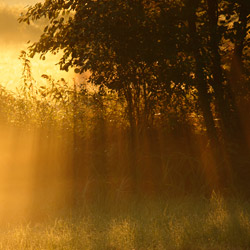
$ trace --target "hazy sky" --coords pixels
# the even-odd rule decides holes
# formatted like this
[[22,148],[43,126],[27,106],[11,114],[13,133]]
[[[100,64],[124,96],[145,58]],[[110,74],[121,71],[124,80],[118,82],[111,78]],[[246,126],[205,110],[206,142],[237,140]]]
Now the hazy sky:
[[25,9],[20,6],[15,6],[17,5],[12,6],[10,5],[0,4],[0,35],[1,33],[0,39],[0,43],[16,44],[17,43],[25,43],[29,40],[36,40],[39,36],[41,32],[41,28],[37,25],[31,25],[29,26],[25,24],[19,24],[17,20],[20,15],[20,13]]
[[1,0],[0,2],[10,5],[14,5],[25,4],[23,5],[29,4],[33,4],[37,2],[42,2],[38,0]]
[[[41,23],[29,25],[23,24],[19,24],[17,20],[21,12],[25,12],[25,6],[42,1],[34,0],[0,0],[0,84],[12,90],[21,83],[20,78],[21,78],[22,66],[20,61],[18,58],[20,54],[21,50],[27,50],[27,42],[30,40],[34,42],[38,40],[42,30]],[[58,66],[54,66],[60,57],[50,55],[47,60],[43,61],[39,60],[38,56],[32,60],[32,72],[34,77],[38,82],[42,81],[40,75],[45,74],[51,75],[55,79],[59,79],[63,77],[67,80],[72,79],[73,74],[60,71]]]

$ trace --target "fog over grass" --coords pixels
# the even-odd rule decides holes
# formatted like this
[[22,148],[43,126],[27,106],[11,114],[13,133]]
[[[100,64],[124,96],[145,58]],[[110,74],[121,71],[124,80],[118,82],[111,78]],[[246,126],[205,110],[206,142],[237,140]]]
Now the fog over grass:
[[[40,60],[38,55],[31,59],[27,56],[29,44],[38,41],[46,21],[43,19],[29,25],[17,23],[18,17],[27,11],[27,6],[40,0],[0,0],[0,204],[0,250],[50,249],[143,250],[192,249],[203,250],[250,249],[250,171],[250,160],[244,150],[250,138],[249,124],[250,92],[248,87],[242,86],[242,92],[234,91],[236,103],[226,90],[218,93],[211,83],[217,75],[212,66],[216,64],[211,58],[224,49],[211,50],[209,45],[197,42],[202,58],[209,58],[205,64],[200,58],[192,58],[197,49],[188,46],[196,40],[174,22],[170,21],[169,41],[176,44],[177,51],[172,54],[165,39],[168,22],[157,21],[150,13],[158,10],[157,3],[175,3],[179,1],[148,1],[156,5],[148,8],[149,17],[144,21],[137,17],[138,12],[128,13],[129,19],[122,26],[118,25],[117,38],[123,32],[132,42],[137,31],[138,35],[138,47],[124,50],[123,46],[130,48],[130,42],[110,40],[111,53],[106,53],[106,42],[96,49],[95,42],[101,40],[103,33],[101,22],[91,26],[88,34],[84,26],[78,32],[76,26],[69,26],[63,36],[74,40],[74,34],[68,35],[67,30],[73,30],[77,36],[82,32],[85,36],[78,40],[73,48],[69,42],[69,51],[80,51],[76,58],[83,61],[82,53],[88,52],[87,58],[96,55],[88,72],[81,75],[75,74],[72,68],[68,73],[60,70],[56,64],[63,55],[63,50],[56,55],[48,54],[45,60]],[[197,15],[201,38],[207,33],[207,20],[198,8]],[[147,46],[149,35],[155,36],[154,32],[144,33],[145,28],[158,31],[156,43],[164,41],[163,45]],[[117,1],[123,19],[123,7],[132,3],[148,3],[144,1]],[[168,19],[172,11],[178,16],[185,16],[173,6],[166,13]],[[88,8],[87,1],[68,1],[63,2],[74,4]],[[91,1],[91,4],[104,8],[109,1]],[[126,24],[136,24],[131,34],[124,33]],[[247,72],[239,79],[246,85],[250,82]],[[116,13],[115,1],[110,1],[112,8],[105,13]],[[90,71],[93,72],[93,85],[87,82]],[[117,50],[115,44],[120,44],[122,53],[116,57]],[[246,141],[237,141],[233,137],[246,136]],[[61,47],[55,41],[55,48],[63,48],[65,43],[63,38]],[[93,37],[85,47],[82,40]],[[171,60],[162,57],[166,53],[171,53]],[[222,56],[221,68],[228,65]],[[145,47],[139,45],[145,34]],[[230,111],[234,106],[241,111],[234,113]],[[138,54],[130,59],[130,55],[138,49]],[[53,33],[45,46],[55,38]],[[229,128],[246,133],[233,133]],[[92,21],[87,19],[86,26],[91,25]],[[106,24],[112,23],[113,14]],[[141,32],[135,19],[143,28]],[[225,88],[223,81],[217,85]],[[107,65],[115,65],[111,71]],[[102,8],[100,15],[106,17]],[[87,17],[95,18],[92,12]],[[197,77],[203,71],[204,77]],[[206,86],[200,92],[199,86]],[[212,128],[214,133],[206,133]],[[46,3],[59,2],[47,0]],[[207,117],[213,124],[206,122]],[[229,48],[228,55],[233,51]]]

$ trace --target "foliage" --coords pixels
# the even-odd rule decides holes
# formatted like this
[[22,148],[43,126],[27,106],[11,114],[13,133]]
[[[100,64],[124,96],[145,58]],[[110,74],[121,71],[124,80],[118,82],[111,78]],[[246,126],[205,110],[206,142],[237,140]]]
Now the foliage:
[[[224,179],[225,174],[234,176],[234,184],[247,183],[247,179],[243,180],[248,175],[249,164],[243,162],[249,162],[249,150],[244,123],[248,124],[246,120],[241,121],[242,111],[250,104],[246,101],[243,103],[239,101],[243,90],[247,101],[249,94],[247,70],[248,66],[249,40],[248,36],[250,11],[248,2],[244,0],[232,1],[227,0],[205,1],[191,0],[169,1],[147,1],[143,0],[131,1],[81,1],[77,0],[67,1],[52,1],[48,0],[30,7],[26,13],[18,21],[28,23],[44,18],[49,20],[39,41],[30,46],[30,55],[40,54],[42,59],[49,52],[56,53],[62,50],[63,55],[59,63],[61,69],[68,70],[70,66],[75,68],[76,73],[91,72],[89,82],[115,91],[126,99],[126,113],[131,132],[131,151],[138,147],[136,139],[142,131],[154,128],[158,122],[157,115],[161,116],[160,120],[165,122],[165,129],[170,125],[169,121],[175,121],[173,128],[177,127],[181,124],[186,125],[194,121],[188,117],[199,117],[199,124],[203,122],[203,127],[207,134],[220,178]],[[222,169],[220,165],[220,155],[224,153],[229,165]],[[135,176],[137,171],[134,158],[131,162],[131,174]]]

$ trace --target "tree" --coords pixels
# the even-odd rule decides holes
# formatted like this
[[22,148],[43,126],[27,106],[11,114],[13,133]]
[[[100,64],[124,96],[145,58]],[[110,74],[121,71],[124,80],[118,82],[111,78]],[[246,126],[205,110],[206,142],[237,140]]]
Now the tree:
[[[59,64],[62,70],[67,70],[74,66],[76,73],[91,72],[90,82],[99,85],[103,85],[124,95],[127,102],[127,111],[131,134],[131,147],[133,151],[136,147],[136,130],[141,126],[147,127],[154,118],[157,109],[162,106],[162,110],[167,109],[165,103],[173,103],[174,97],[182,97],[184,101],[188,92],[197,90],[199,106],[202,113],[206,129],[212,148],[219,147],[221,143],[227,146],[226,155],[236,174],[238,162],[234,158],[243,151],[245,156],[249,152],[241,125],[235,97],[237,90],[237,84],[244,73],[244,63],[246,59],[244,52],[248,42],[247,33],[249,29],[249,3],[245,0],[232,1],[228,0],[188,0],[168,1],[160,0],[156,1],[140,0],[127,1],[115,0],[66,0],[46,0],[43,4],[39,3],[29,8],[26,14],[21,17],[18,21],[29,23],[45,17],[49,21],[39,41],[30,46],[30,56],[39,53],[43,59],[47,52],[57,53],[60,49],[64,52]],[[236,150],[236,154],[231,154],[231,144]],[[177,104],[180,111],[183,105],[183,100]],[[224,48],[234,46],[233,52]],[[216,125],[215,119],[219,119],[219,124]]]
[[[48,0],[43,4],[39,3],[29,8],[26,14],[21,17],[18,21],[30,23],[44,17],[49,19],[49,23],[45,28],[43,33],[39,41],[30,46],[30,55],[33,56],[37,53],[41,54],[42,59],[47,52],[57,53],[60,49],[64,51],[63,56],[59,62],[61,69],[67,70],[71,67],[76,67],[75,71],[80,73],[90,70],[91,74],[90,81],[96,84],[104,84],[113,89],[129,91],[131,83],[134,85],[146,86],[151,90],[155,85],[159,85],[166,82],[170,85],[171,81],[179,78],[181,69],[176,67],[175,57],[185,39],[181,32],[184,27],[179,19],[178,13],[181,5],[178,1],[174,2],[156,1],[116,1],[112,0],[108,1],[94,1],[90,0],[86,1],[54,1]],[[126,93],[127,99],[129,99],[129,93]],[[161,76],[157,80],[153,78]],[[147,78],[147,82],[143,81]]]

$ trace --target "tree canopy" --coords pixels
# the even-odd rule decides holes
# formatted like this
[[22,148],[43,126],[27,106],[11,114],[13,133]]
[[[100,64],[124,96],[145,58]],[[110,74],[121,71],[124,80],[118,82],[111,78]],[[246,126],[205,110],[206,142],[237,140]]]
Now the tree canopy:
[[[38,3],[32,6],[28,10],[18,21],[29,23],[44,18],[48,19],[48,24],[44,29],[39,41],[30,46],[30,55],[34,56],[38,52],[43,59],[47,52],[57,53],[62,49],[63,55],[59,63],[62,70],[66,70],[74,66],[76,74],[91,71],[90,82],[99,85],[104,85],[110,89],[122,92],[127,100],[129,121],[131,128],[137,127],[140,119],[144,125],[154,118],[157,111],[161,114],[169,110],[169,106],[174,107],[178,110],[191,109],[202,114],[205,129],[213,147],[223,144],[227,149],[230,164],[236,168],[235,172],[240,172],[239,176],[244,176],[245,167],[235,167],[240,164],[235,159],[235,155],[241,152],[243,158],[247,156],[249,151],[242,119],[242,106],[249,105],[249,101],[242,104],[242,100],[249,100],[249,49],[250,42],[249,33],[250,5],[248,0],[180,0],[176,1],[168,0],[149,1],[145,0],[84,0],[47,0],[43,3]],[[199,110],[194,110],[198,104]],[[232,155],[232,147],[235,151]]]

